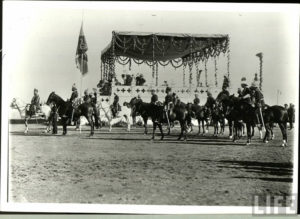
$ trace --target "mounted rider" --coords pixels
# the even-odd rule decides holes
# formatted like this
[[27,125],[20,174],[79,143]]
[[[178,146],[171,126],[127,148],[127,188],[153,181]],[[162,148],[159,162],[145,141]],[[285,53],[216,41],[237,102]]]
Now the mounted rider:
[[195,94],[195,97],[193,101],[194,105],[199,105],[200,103],[200,99],[198,94]]
[[69,100],[73,105],[75,101],[78,97],[78,93],[75,82],[72,86],[72,92],[71,96]]
[[263,123],[262,110],[263,110],[265,106],[264,97],[262,93],[258,87],[258,80],[255,80],[255,78],[251,85],[250,89],[251,93],[250,92],[251,97],[251,101],[253,104],[255,108],[255,112],[257,116],[258,123],[263,125]]
[[151,102],[150,103],[154,105],[157,105],[158,101],[158,98],[157,94],[156,94],[154,89],[152,89],[151,92]]
[[167,87],[165,91],[167,95],[166,94],[164,105],[165,110],[168,111],[170,110],[170,106],[169,108],[170,103],[174,103],[175,105],[175,95],[173,95],[171,87]]
[[35,114],[41,110],[40,105],[40,98],[38,93],[38,89],[34,88],[34,96],[32,97],[30,106],[29,111],[33,113],[34,114]]
[[249,87],[248,88],[248,83],[246,77],[242,77],[241,81],[241,85],[242,89],[240,95],[240,97],[243,101],[244,99],[247,103],[251,104],[251,91]]
[[207,100],[205,104],[205,108],[206,107],[212,112],[213,109],[215,104],[216,104],[216,102],[214,98],[213,99],[211,92],[209,90],[205,91],[207,92]]
[[119,114],[117,113],[121,111],[121,107],[119,103],[119,96],[115,93],[114,92],[115,97],[114,95],[114,100],[112,106],[111,104],[111,109],[113,117],[115,118],[115,117]]

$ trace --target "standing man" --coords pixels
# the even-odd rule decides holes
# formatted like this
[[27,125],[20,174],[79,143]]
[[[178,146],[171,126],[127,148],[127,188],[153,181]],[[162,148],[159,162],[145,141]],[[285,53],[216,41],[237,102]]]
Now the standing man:
[[294,106],[291,102],[290,105],[290,106],[287,111],[288,111],[288,114],[290,126],[290,130],[293,129],[293,124],[295,121],[295,111]]
[[114,93],[115,97],[114,95],[114,100],[112,105],[111,108],[113,117],[116,117],[119,111],[121,111],[121,108],[119,104],[119,97],[118,95]]
[[50,115],[53,128],[52,130],[52,134],[57,134],[57,127],[58,113],[58,109],[55,103],[51,103],[53,104],[51,109],[51,113]]

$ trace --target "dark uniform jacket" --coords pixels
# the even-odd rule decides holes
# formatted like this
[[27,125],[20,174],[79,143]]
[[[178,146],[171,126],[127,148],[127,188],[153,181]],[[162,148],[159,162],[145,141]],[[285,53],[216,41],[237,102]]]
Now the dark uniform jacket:
[[194,102],[195,105],[199,105],[200,103],[200,99],[197,97],[196,97],[193,102]]
[[151,97],[151,103],[154,104],[158,101],[158,96],[155,94],[154,93]]
[[70,100],[70,102],[73,102],[78,96],[78,91],[76,90],[74,90],[71,95]]
[[251,96],[252,100],[255,104],[256,106],[260,107],[264,106],[264,97],[260,90],[256,88],[257,89],[252,90]]
[[209,108],[212,108],[215,103],[215,99],[211,96],[208,96],[207,99],[205,106]]
[[166,95],[165,100],[165,104],[167,104],[171,102],[174,102],[174,96],[170,93]]

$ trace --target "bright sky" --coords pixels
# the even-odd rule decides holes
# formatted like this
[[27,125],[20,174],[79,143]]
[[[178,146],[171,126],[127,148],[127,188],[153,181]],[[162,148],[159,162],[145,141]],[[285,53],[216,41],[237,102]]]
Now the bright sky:
[[[42,100],[46,100],[50,92],[54,91],[65,99],[71,95],[71,87],[74,82],[80,87],[80,74],[75,64],[75,54],[83,13],[84,31],[88,45],[89,73],[83,78],[83,89],[95,87],[100,79],[100,54],[110,41],[113,30],[127,31],[188,33],[211,34],[229,34],[231,42],[231,81],[235,90],[239,86],[242,77],[246,76],[249,81],[253,80],[255,72],[259,72],[259,61],[255,55],[259,52],[263,52],[263,90],[266,103],[271,105],[276,104],[278,88],[282,93],[279,104],[294,102],[298,99],[299,65],[299,23],[298,4],[290,7],[272,5],[262,8],[255,8],[245,5],[239,9],[228,4],[225,12],[217,5],[203,5],[199,3],[193,3],[181,5],[177,3],[169,5],[154,3],[118,3],[118,5],[111,3],[89,2],[28,2],[4,1],[3,6],[3,74],[9,77],[4,82],[9,84],[9,98],[17,97],[28,103],[33,95],[33,89],[38,88]],[[172,79],[175,84],[182,85],[182,69],[161,68],[159,69],[160,81]],[[133,72],[141,71],[149,82],[152,70],[147,66],[141,67],[133,66]],[[220,82],[226,72],[225,58],[221,55],[218,68]],[[209,82],[214,83],[213,67],[209,66]],[[127,69],[119,66],[116,71],[119,76]],[[272,9],[274,12],[262,12],[267,9]],[[144,7],[144,10],[136,10],[136,7]],[[204,11],[210,8],[218,11]],[[191,11],[179,11],[185,9]],[[261,11],[254,13],[256,9]]]

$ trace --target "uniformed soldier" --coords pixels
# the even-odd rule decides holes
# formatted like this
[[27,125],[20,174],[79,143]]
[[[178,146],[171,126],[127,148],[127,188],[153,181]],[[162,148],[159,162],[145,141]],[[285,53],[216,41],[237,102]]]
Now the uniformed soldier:
[[78,97],[78,93],[75,83],[72,85],[72,93],[70,98],[70,102],[73,103],[74,103],[74,102]]
[[222,87],[222,90],[219,94],[217,98],[217,100],[219,96],[223,95],[228,96],[230,95],[228,90],[229,84],[229,80],[225,75],[224,78]]
[[288,111],[289,122],[290,124],[290,129],[293,129],[293,124],[295,121],[295,111],[294,106],[291,102],[290,105],[290,106],[287,111]]
[[199,105],[200,103],[199,95],[197,94],[195,94],[195,96],[194,101],[193,101],[195,105]]
[[260,124],[262,122],[263,122],[262,112],[262,108],[263,110],[265,105],[264,98],[264,97],[262,93],[259,89],[258,86],[258,84],[255,80],[251,85],[250,89],[251,93],[250,92],[252,103],[254,103],[254,107],[256,108],[256,113],[258,118],[260,118],[258,122]]
[[165,93],[166,91],[167,96],[166,94],[164,105],[166,110],[169,110],[169,105],[172,101],[174,104],[174,99],[175,99],[173,94],[172,93],[172,89],[169,87],[167,87]]
[[154,89],[152,89],[151,92],[151,102],[149,103],[156,105],[158,101],[158,96],[156,94]]
[[216,102],[215,100],[212,96],[211,92],[209,91],[207,91],[207,100],[205,104],[206,107],[212,111],[214,106]]
[[96,128],[99,128],[100,125],[99,122],[100,121],[97,107],[97,89],[95,88],[93,88],[93,92],[89,95],[91,100],[91,104],[93,108],[94,116],[95,120],[95,124]]
[[86,103],[91,103],[91,97],[87,88],[84,92],[83,101]]
[[40,111],[40,98],[38,92],[38,91],[35,87],[34,92],[34,96],[32,97],[30,107],[30,111],[34,112],[32,113],[38,113],[36,112]]
[[53,128],[52,130],[52,134],[57,134],[57,127],[58,113],[58,109],[55,103],[51,103],[53,104],[51,109],[51,113],[50,115]]
[[112,105],[111,108],[113,116],[114,117],[116,117],[119,111],[121,111],[121,106],[119,104],[119,97],[118,95],[114,93],[115,97],[114,95],[114,100]]
[[241,93],[240,98],[246,100],[250,105],[251,91],[248,86],[248,83],[245,77],[244,76],[241,80],[241,85],[242,89]]
[[238,97],[240,97],[241,99],[242,95],[242,91],[241,88],[238,88],[237,93],[238,93]]

